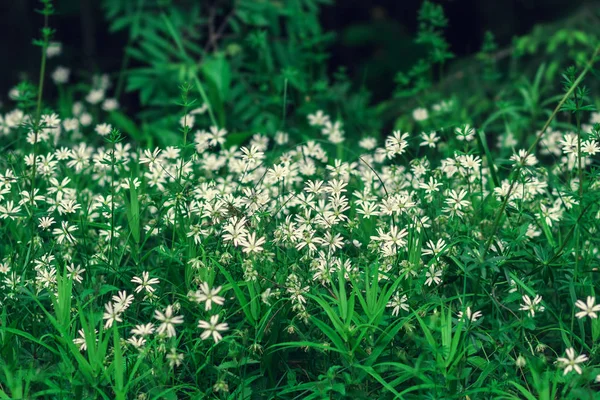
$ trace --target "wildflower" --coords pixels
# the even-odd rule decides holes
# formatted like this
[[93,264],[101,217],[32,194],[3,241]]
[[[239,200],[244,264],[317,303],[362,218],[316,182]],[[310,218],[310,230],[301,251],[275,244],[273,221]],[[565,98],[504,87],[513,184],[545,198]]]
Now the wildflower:
[[581,319],[585,317],[585,316],[589,316],[590,318],[595,319],[599,316],[595,313],[600,311],[600,304],[595,304],[595,298],[591,296],[587,296],[587,301],[585,304],[582,300],[578,300],[574,305],[583,310],[575,314],[577,318]]
[[122,322],[121,315],[122,310],[118,308],[120,307],[114,305],[114,304],[110,302],[105,305],[105,312],[102,318],[106,320],[106,322],[103,328],[108,329],[112,326],[114,322]]
[[322,110],[318,110],[316,113],[308,115],[309,124],[312,126],[322,126],[329,122],[329,116],[325,115]]
[[519,310],[526,311],[530,313],[531,317],[534,317],[536,311],[542,312],[546,309],[540,304],[543,298],[539,295],[536,295],[533,301],[527,294],[522,297],[524,304],[521,304]]
[[146,324],[136,325],[131,331],[131,335],[147,336],[153,333],[155,329],[153,323],[150,323]]
[[420,146],[427,146],[431,148],[435,148],[437,142],[441,139],[438,137],[436,132],[432,132],[428,133],[423,132],[421,133],[421,137],[424,141],[420,143]]
[[131,304],[134,300],[134,296],[132,295],[127,295],[126,291],[120,291],[119,290],[118,295],[113,296],[112,299],[114,302],[114,308],[119,310],[121,312],[125,311]]
[[392,316],[398,316],[399,314],[400,309],[401,309],[405,311],[409,311],[409,307],[407,303],[407,296],[405,293],[401,298],[399,294],[400,293],[395,293],[391,300],[387,303],[386,307],[390,308],[393,307],[392,312]]
[[87,270],[83,269],[82,269],[80,265],[76,266],[72,263],[71,264],[66,267],[66,268],[68,272],[68,276],[74,281],[81,283],[83,279],[81,275],[81,274]]
[[510,158],[510,160],[514,161],[517,165],[522,166],[533,166],[537,164],[538,162],[537,158],[532,154],[529,154],[526,150],[522,149],[520,150],[519,150],[517,154],[513,154]]
[[67,68],[62,66],[58,66],[53,72],[51,76],[54,83],[58,85],[67,83],[69,79],[70,71],[71,70]]
[[0,205],[0,217],[1,219],[5,219],[9,218],[13,220],[19,215],[17,215],[21,210],[22,209],[18,206],[19,205],[15,206],[13,201],[7,201],[6,206],[4,206]]
[[119,106],[118,100],[113,98],[109,98],[105,99],[102,105],[102,109],[106,111],[112,111],[116,110]]
[[110,124],[105,123],[101,124],[100,124],[95,127],[95,131],[101,136],[106,136],[111,133],[112,127]]
[[43,287],[46,288],[54,287],[56,284],[56,269],[53,267],[49,268],[42,268],[38,270],[38,275],[35,280]]
[[139,159],[139,164],[148,164],[151,169],[153,169],[159,157],[160,152],[161,154],[161,149],[157,148],[156,147],[152,153],[149,149],[144,149],[144,153]]
[[146,343],[146,339],[143,337],[139,337],[133,336],[128,339],[127,340],[126,342],[132,345],[136,348],[139,349],[145,345]]
[[339,233],[333,235],[332,231],[327,231],[324,237],[315,240],[323,246],[328,248],[332,252],[337,249],[341,249],[344,245],[343,239]]
[[598,153],[600,152],[600,147],[597,141],[595,140],[585,140],[581,145],[581,151],[586,154],[590,156],[594,156]]
[[161,323],[156,332],[159,334],[167,333],[167,337],[174,337],[176,334],[175,328],[175,324],[181,324],[184,320],[182,316],[173,316],[173,305],[168,305],[164,313],[163,313],[155,309],[155,319],[159,320]]
[[66,221],[61,221],[61,228],[54,228],[53,233],[57,238],[58,244],[62,244],[66,239],[69,243],[73,244],[77,241],[71,233],[75,231],[79,228],[73,225],[69,225]]
[[455,132],[459,141],[471,141],[473,140],[475,135],[475,130],[467,124],[461,127],[456,127]]
[[437,284],[441,283],[441,279],[442,273],[441,269],[437,269],[432,265],[426,273],[427,280],[425,281],[425,285],[430,286],[434,283],[437,285]]
[[464,207],[470,206],[470,201],[463,199],[467,194],[467,190],[461,190],[458,194],[455,190],[450,190],[448,194],[448,198],[445,202],[453,209],[460,210]]
[[220,332],[227,331],[229,328],[227,323],[218,323],[219,315],[214,315],[210,317],[210,322],[200,320],[198,323],[198,327],[205,330],[201,335],[201,339],[205,340],[212,336],[215,343],[218,343],[222,338]]
[[220,392],[225,392],[225,393],[229,392],[229,387],[227,383],[224,380],[220,379],[213,385],[213,391],[217,393]]
[[462,311],[461,310],[458,314],[458,319],[464,321],[476,322],[482,315],[481,311],[472,312],[471,308],[468,306],[464,315]]
[[42,217],[39,219],[39,223],[38,227],[41,229],[45,230],[47,229],[55,223],[55,221],[53,217]]
[[241,150],[243,154],[242,158],[249,166],[256,165],[260,164],[264,158],[264,152],[261,151],[254,145],[249,149],[245,147],[242,147]]
[[419,122],[423,121],[428,119],[428,113],[427,109],[423,108],[418,108],[414,109],[412,114],[414,119]]
[[195,116],[193,115],[188,115],[186,114],[181,117],[179,122],[182,128],[186,128],[186,127],[191,129],[194,126],[195,122]]
[[373,137],[367,137],[360,140],[359,145],[362,148],[366,150],[373,150],[377,145],[377,140]]
[[176,348],[171,348],[170,352],[166,355],[167,360],[169,360],[169,363],[170,367],[180,366],[184,358],[184,354],[180,353],[177,353]]
[[252,232],[252,233],[248,235],[239,242],[243,248],[243,253],[258,253],[264,250],[262,246],[266,241],[264,237],[256,238],[256,232]]
[[50,42],[47,47],[46,50],[46,55],[49,59],[50,58],[60,55],[62,52],[62,44],[59,42]]
[[408,145],[407,139],[410,133],[401,133],[401,131],[394,131],[393,134],[386,139],[385,145],[387,153],[387,157],[390,159],[397,155],[403,154],[405,150]]
[[[84,329],[79,329],[78,332],[79,337],[73,339],[73,343],[78,346],[80,351],[85,351],[87,348],[87,346],[85,338],[85,334],[83,330]],[[94,331],[97,333],[97,330]]]
[[139,283],[135,290],[135,293],[138,293],[144,290],[148,293],[152,293],[156,290],[151,285],[160,283],[159,279],[155,278],[150,279],[149,274],[146,270],[142,274],[142,278],[136,276],[130,281],[134,283]]
[[210,128],[210,132],[208,135],[208,145],[211,146],[223,145],[225,142],[225,136],[228,134],[227,130],[223,129],[219,129],[219,128],[215,126],[211,126]]
[[570,371],[575,370],[578,374],[582,375],[582,369],[578,364],[582,363],[588,360],[587,356],[583,354],[575,357],[575,350],[571,347],[566,350],[567,358],[561,357],[557,358],[557,362],[561,363],[564,370],[564,375],[568,374]]
[[223,305],[225,299],[217,294],[221,291],[221,286],[215,287],[217,288],[210,289],[207,283],[203,282],[200,286],[200,289],[194,293],[194,300],[199,303],[201,302],[205,302],[205,310],[207,311],[211,310],[213,302],[218,305]]
[[444,248],[446,245],[445,241],[442,239],[438,239],[437,243],[435,243],[431,240],[429,240],[426,245],[428,247],[424,249],[423,248],[422,253],[424,255],[431,255],[435,257],[436,256],[441,253],[441,252]]
[[232,241],[234,246],[239,246],[243,239],[248,233],[246,228],[247,220],[243,215],[240,219],[236,216],[232,216],[228,224],[224,226],[223,231],[226,232],[222,237],[224,241],[228,242]]
[[87,102],[94,105],[100,103],[105,97],[105,93],[104,89],[99,88],[101,89],[93,89],[87,94],[86,98],[85,98]]

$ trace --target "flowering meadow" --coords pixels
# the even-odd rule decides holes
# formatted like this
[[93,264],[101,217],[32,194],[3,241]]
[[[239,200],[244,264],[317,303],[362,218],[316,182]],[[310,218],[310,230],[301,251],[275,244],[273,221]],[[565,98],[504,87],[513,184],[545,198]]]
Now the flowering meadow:
[[[21,82],[9,92],[0,119],[0,399],[600,399],[599,312],[597,299],[600,259],[600,113],[594,112],[598,96],[583,85],[593,80],[594,51],[583,64],[568,69],[550,85],[548,98],[536,99],[540,112],[532,115],[510,104],[470,119],[465,103],[453,96],[414,106],[390,131],[350,136],[342,114],[305,99],[308,108],[298,107],[296,124],[243,132],[219,123],[217,108],[202,83],[181,81],[171,123],[172,144],[139,137],[140,129],[120,106],[114,77],[99,75],[77,86],[69,68],[60,65],[61,47],[47,27],[42,30],[42,71],[39,83]],[[46,22],[52,14],[51,1],[43,1]],[[49,89],[60,93],[60,102],[43,95]]]

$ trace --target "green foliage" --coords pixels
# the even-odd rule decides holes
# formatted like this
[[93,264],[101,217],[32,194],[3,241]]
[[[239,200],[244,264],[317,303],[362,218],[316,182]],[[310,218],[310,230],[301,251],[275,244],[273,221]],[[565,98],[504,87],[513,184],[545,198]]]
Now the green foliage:
[[[207,108],[206,116],[196,115],[201,121],[237,132],[258,129],[273,135],[286,124],[293,126],[297,124],[299,115],[315,109],[314,103],[352,116],[354,111],[364,110],[365,102],[357,97],[358,104],[352,104],[352,95],[344,82],[330,82],[326,76],[327,46],[333,38],[332,34],[323,32],[318,21],[320,8],[330,2],[321,0],[288,0],[280,2],[241,0],[227,6],[187,1],[176,3],[161,1],[146,1],[128,2],[105,0],[103,3],[112,31],[127,31],[130,39],[126,51],[126,59],[117,91],[123,87],[138,94],[144,110],[137,117],[148,124],[147,131],[164,143],[172,142],[173,104],[178,95],[175,89],[181,81],[194,82],[193,94],[201,99]],[[353,122],[362,126],[370,122],[369,117],[358,114]]]
[[[40,80],[35,84],[22,82],[10,93],[14,102],[0,116],[3,150],[0,160],[0,398],[45,399],[258,399],[516,399],[595,398],[600,381],[598,288],[600,193],[598,161],[600,129],[594,73],[600,46],[588,52],[585,64],[567,67],[559,54],[518,77],[510,70],[523,61],[523,54],[511,54],[510,67],[502,66],[493,35],[488,33],[473,63],[478,86],[448,95],[443,84],[452,55],[442,32],[449,24],[440,5],[426,1],[420,11],[417,44],[426,48],[426,57],[399,79],[398,96],[372,107],[367,89],[357,89],[343,68],[328,76],[325,66],[327,36],[317,22],[322,1],[240,1],[220,6],[197,2],[104,0],[105,11],[113,29],[126,31],[130,38],[113,99],[105,98],[112,84],[108,76],[77,85],[55,77],[58,98],[42,99],[52,20],[44,19]],[[122,87],[139,94],[142,112],[133,116],[117,106]],[[396,125],[383,142],[371,134],[383,121]],[[554,65],[564,69],[562,84],[550,72]],[[43,0],[45,17],[52,16],[52,2]],[[385,116],[398,107],[411,107],[401,115]]]

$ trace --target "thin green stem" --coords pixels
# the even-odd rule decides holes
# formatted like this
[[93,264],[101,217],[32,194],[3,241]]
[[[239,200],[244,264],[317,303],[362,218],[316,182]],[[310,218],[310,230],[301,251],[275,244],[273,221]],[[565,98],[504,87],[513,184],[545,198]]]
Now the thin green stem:
[[[581,151],[581,115],[578,109],[580,105],[576,90],[574,94],[575,105],[577,110],[575,113],[577,128],[577,157],[578,165],[579,183],[578,187],[579,197],[579,208],[583,207],[583,173]],[[576,226],[575,259],[575,268],[573,277],[574,281],[578,281],[579,269],[579,264],[581,256],[580,235],[580,226],[578,221]]]

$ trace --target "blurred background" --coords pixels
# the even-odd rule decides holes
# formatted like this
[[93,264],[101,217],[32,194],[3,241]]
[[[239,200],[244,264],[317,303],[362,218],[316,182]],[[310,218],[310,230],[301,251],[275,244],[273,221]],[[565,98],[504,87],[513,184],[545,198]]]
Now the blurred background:
[[[206,84],[206,95],[195,92],[196,99],[212,105],[214,113],[202,115],[204,126],[219,125],[240,133],[240,142],[259,129],[273,135],[282,128],[300,131],[306,115],[320,108],[342,120],[350,138],[394,127],[412,128],[411,111],[452,97],[469,112],[455,115],[457,124],[467,118],[476,124],[484,109],[498,105],[499,94],[524,86],[546,96],[560,90],[560,74],[569,64],[584,65],[600,37],[600,0],[368,0],[56,0],[50,26],[56,30],[53,40],[62,43],[61,55],[49,61],[48,76],[62,65],[71,69],[67,85],[45,85],[44,99],[59,99],[61,111],[99,86],[93,75],[108,73],[106,96],[118,99],[119,109],[111,113],[109,121],[139,140],[149,137],[170,145],[179,136],[173,130],[181,112],[179,85],[185,81]],[[6,100],[9,89],[24,78],[37,83],[41,52],[32,44],[44,22],[35,9],[41,7],[38,0],[0,0],[0,39],[4,56],[0,65],[0,101]],[[522,80],[536,76],[543,77],[538,83]]]
[[[353,82],[363,82],[368,86],[375,99],[382,99],[390,95],[394,73],[409,68],[419,56],[419,49],[412,43],[418,26],[416,16],[422,0],[337,0],[324,5],[319,18],[324,32],[335,32],[335,39],[330,47],[329,70],[334,71],[340,66],[346,66]],[[439,0],[449,21],[446,37],[458,58],[474,54],[480,49],[485,31],[493,32],[500,47],[510,46],[513,36],[527,34],[536,24],[560,21],[577,14],[588,14],[598,6],[598,0]],[[119,69],[127,36],[124,32],[111,33],[101,0],[56,0],[55,6],[58,13],[50,22],[56,30],[56,39],[63,43],[63,63],[74,70],[84,69],[97,72],[111,72]],[[36,75],[39,62],[39,50],[31,45],[31,39],[38,37],[42,19],[34,10],[39,7],[38,0],[1,0],[0,5],[0,37],[3,59],[0,65],[0,91],[2,95],[24,75]],[[223,1],[199,0],[207,5]],[[127,3],[135,0],[120,0]]]

